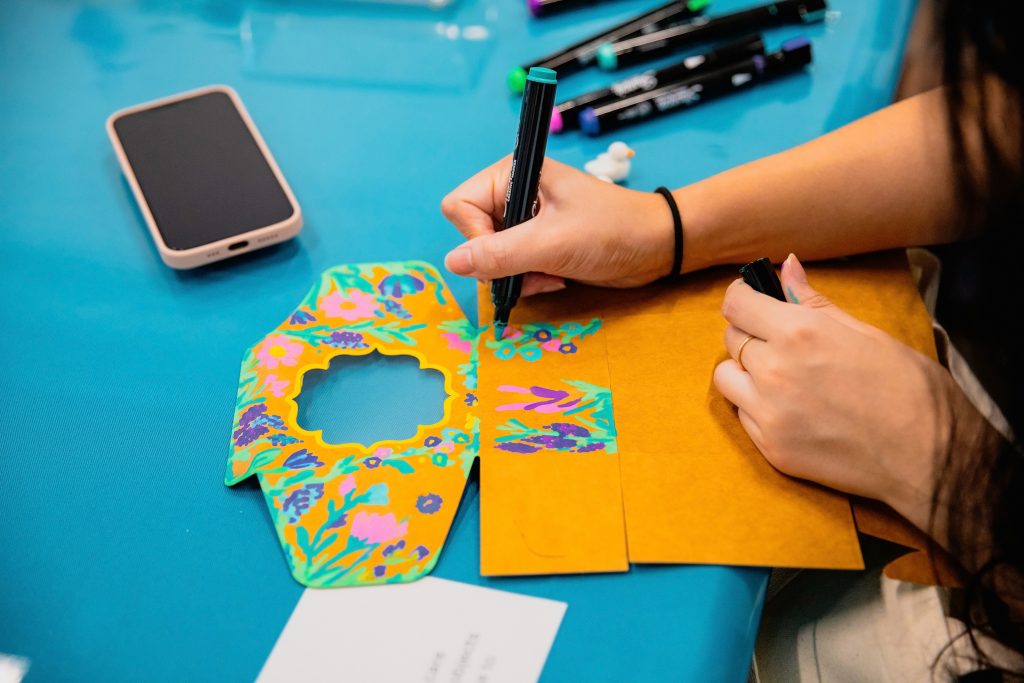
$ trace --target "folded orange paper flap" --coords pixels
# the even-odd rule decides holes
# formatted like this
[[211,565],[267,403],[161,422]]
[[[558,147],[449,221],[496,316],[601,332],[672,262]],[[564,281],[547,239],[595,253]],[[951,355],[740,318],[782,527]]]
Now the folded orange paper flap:
[[844,494],[781,475],[764,460],[740,425],[734,409],[712,384],[713,370],[725,358],[722,339],[726,324],[720,313],[721,295],[731,278],[719,273],[719,287],[700,287],[694,295],[685,287],[674,301],[691,305],[662,306],[666,313],[619,316],[620,308],[606,316],[612,388],[618,431],[630,561],[644,563],[692,563],[857,569],[863,566],[849,504]]
[[600,320],[569,321],[550,319],[537,323],[509,327],[500,342],[492,337],[489,297],[481,291],[480,321],[483,332],[479,344],[479,375],[481,467],[481,572],[485,575],[513,575],[624,571],[628,568],[619,471],[604,338]]
[[956,587],[961,585],[961,571],[956,562],[924,533],[888,506],[876,500],[852,496],[851,500],[858,532],[888,541],[907,548],[908,552],[887,564],[883,572],[889,578],[921,584]]

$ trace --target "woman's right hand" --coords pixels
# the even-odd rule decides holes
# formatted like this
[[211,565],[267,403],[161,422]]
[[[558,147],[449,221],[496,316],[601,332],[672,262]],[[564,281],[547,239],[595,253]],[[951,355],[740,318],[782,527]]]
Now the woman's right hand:
[[671,212],[663,196],[631,190],[603,181],[549,158],[545,159],[540,187],[540,205],[536,217],[509,230],[496,233],[503,216],[511,159],[506,157],[464,182],[441,201],[442,212],[469,241],[448,253],[444,263],[455,274],[487,280],[524,273],[523,295],[561,290],[566,279],[610,287],[631,287],[643,285],[665,276],[672,267],[673,235]]

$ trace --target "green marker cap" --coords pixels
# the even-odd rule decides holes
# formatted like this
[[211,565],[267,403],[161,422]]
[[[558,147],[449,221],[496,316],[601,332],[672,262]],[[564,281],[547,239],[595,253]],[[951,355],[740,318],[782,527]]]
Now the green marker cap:
[[600,68],[606,70],[612,70],[616,69],[618,60],[614,45],[611,43],[607,42],[600,45],[596,52],[596,58]]
[[692,12],[699,12],[706,8],[711,2],[711,0],[690,0],[687,4],[687,8]]
[[532,67],[527,75],[526,80],[534,81],[535,82],[554,85],[557,84],[557,75],[555,71],[551,69],[542,67]]
[[510,90],[516,94],[520,94],[524,91],[527,77],[527,73],[520,65],[510,70],[507,76],[507,84]]

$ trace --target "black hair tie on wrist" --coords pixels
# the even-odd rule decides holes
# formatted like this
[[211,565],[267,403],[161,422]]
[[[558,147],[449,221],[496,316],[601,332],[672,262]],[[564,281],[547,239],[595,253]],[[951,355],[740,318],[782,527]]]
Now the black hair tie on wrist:
[[659,187],[654,191],[664,197],[668,204],[672,215],[674,232],[674,251],[672,269],[669,274],[662,279],[670,282],[679,280],[681,277],[681,271],[683,260],[683,228],[680,213],[675,199],[670,190],[665,187]]

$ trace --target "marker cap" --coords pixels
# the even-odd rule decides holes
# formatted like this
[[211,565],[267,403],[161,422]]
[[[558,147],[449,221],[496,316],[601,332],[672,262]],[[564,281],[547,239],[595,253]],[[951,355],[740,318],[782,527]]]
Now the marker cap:
[[579,117],[580,128],[586,135],[595,136],[600,133],[600,125],[594,108],[589,107],[580,112]]
[[555,71],[551,69],[543,67],[531,67],[525,80],[541,83],[553,85],[557,84],[557,75]]
[[524,91],[527,77],[527,71],[520,66],[517,66],[510,70],[507,76],[507,84],[510,90],[516,94],[520,94]]
[[604,43],[596,50],[596,57],[599,67],[605,70],[613,70],[617,68],[618,58],[613,43]]
[[560,133],[564,127],[564,121],[561,113],[557,107],[553,108],[550,126],[550,132],[555,133]]

